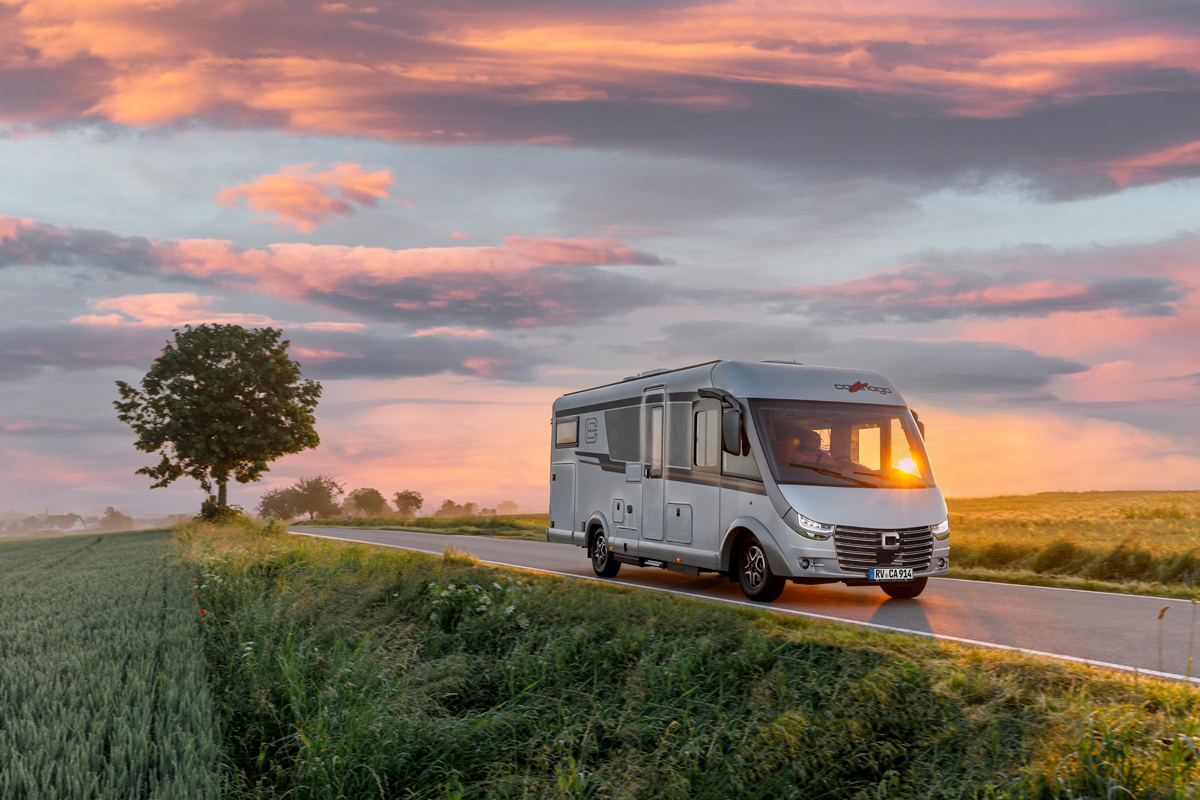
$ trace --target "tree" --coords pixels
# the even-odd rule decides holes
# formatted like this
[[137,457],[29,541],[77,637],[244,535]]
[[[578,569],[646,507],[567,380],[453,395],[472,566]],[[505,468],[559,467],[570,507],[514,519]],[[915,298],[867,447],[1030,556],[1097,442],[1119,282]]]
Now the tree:
[[296,510],[298,499],[295,487],[279,487],[263,493],[256,508],[259,516],[283,520],[295,518],[300,513]]
[[337,498],[344,494],[344,486],[330,475],[320,475],[312,478],[301,478],[293,487],[295,502],[294,509],[298,514],[307,513],[310,519],[333,517],[341,511]]
[[356,512],[369,517],[379,516],[390,510],[386,500],[378,490],[371,488],[361,488],[355,490],[348,495],[348,502]]
[[134,523],[132,518],[119,512],[113,507],[107,507],[101,520],[101,529],[105,531],[127,531],[133,528]]
[[204,324],[174,331],[174,343],[168,343],[141,382],[141,391],[120,380],[117,384],[122,399],[114,402],[120,420],[130,425],[138,435],[136,448],[148,453],[162,452],[159,465],[136,470],[157,480],[151,488],[165,487],[184,475],[196,479],[208,495],[217,487],[217,506],[227,506],[226,485],[231,477],[241,484],[257,481],[268,470],[269,461],[319,445],[313,414],[322,389],[314,380],[300,380],[300,365],[287,356],[288,340],[280,341],[283,332],[270,328],[248,330],[236,325]]
[[395,494],[394,498],[394,502],[400,515],[407,518],[414,517],[423,505],[423,497],[419,492],[412,490],[404,490]]

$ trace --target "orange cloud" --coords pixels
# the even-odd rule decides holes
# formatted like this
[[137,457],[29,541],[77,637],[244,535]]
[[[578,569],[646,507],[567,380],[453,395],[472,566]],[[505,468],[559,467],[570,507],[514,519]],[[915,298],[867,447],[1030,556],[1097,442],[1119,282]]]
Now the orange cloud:
[[341,216],[352,215],[355,210],[353,204],[374,206],[378,198],[386,198],[394,182],[388,169],[372,172],[365,171],[359,164],[337,163],[325,172],[310,173],[311,163],[294,166],[284,166],[281,173],[258,176],[252,184],[222,189],[215,198],[220,205],[237,206],[243,199],[253,210],[275,213],[268,221],[289,225],[306,233]]
[[133,295],[88,301],[90,305],[98,310],[120,312],[115,314],[85,315],[73,318],[72,323],[91,325],[151,327],[176,327],[214,323],[250,326],[267,326],[329,331],[362,331],[366,326],[360,323],[340,323],[328,322],[300,323],[280,322],[265,315],[217,312],[212,307],[219,298],[188,293],[156,293],[155,294]]
[[[818,1],[741,0],[636,10],[623,6],[461,6],[423,5],[395,15],[371,6],[325,3],[312,12],[297,10],[283,26],[268,2],[205,3],[188,0],[6,0],[19,8],[10,19],[4,65],[11,68],[55,68],[79,59],[95,59],[105,67],[78,89],[96,100],[88,111],[128,125],[147,125],[240,109],[306,132],[437,139],[480,136],[481,130],[427,121],[406,102],[428,96],[484,96],[509,102],[576,102],[639,96],[651,102],[705,108],[735,107],[744,102],[736,85],[766,84],[922,95],[964,116],[1007,116],[1034,104],[1114,93],[1130,71],[1195,73],[1200,67],[1198,37],[1188,29],[1105,5],[1012,3],[983,5],[961,0],[907,0],[838,6]],[[484,132],[488,138],[505,138],[503,131]]]

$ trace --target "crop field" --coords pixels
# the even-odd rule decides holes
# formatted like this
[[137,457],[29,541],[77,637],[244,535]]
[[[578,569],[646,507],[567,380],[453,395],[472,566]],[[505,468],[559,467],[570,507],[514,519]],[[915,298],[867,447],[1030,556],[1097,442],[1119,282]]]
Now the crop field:
[[952,576],[1091,588],[1191,598],[1200,590],[1200,492],[1144,492],[1043,493],[1038,495],[948,500],[950,511]]
[[450,552],[440,557],[247,529],[237,531],[193,524],[175,529],[184,560],[197,581],[214,690],[235,797],[276,798],[855,798],[1191,798],[1200,792],[1199,689],[1047,660],[600,584],[488,567]]
[[219,739],[192,594],[182,573],[170,562],[169,533],[153,531],[0,542],[0,797],[9,800],[155,799],[204,800],[220,796]]

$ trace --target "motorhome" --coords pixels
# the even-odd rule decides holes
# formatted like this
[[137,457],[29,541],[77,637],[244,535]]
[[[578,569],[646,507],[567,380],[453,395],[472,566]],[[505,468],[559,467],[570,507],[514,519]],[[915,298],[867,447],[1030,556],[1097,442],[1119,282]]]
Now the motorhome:
[[584,547],[597,576],[614,577],[623,565],[668,569],[691,575],[714,571],[735,580],[749,599],[768,603],[778,597],[789,580],[797,584],[844,583],[853,586],[876,586],[893,598],[916,598],[930,577],[947,573],[949,558],[947,508],[926,456],[923,426],[888,379],[876,372],[775,362],[716,361],[679,369],[644,372],[615,383],[562,395],[553,403],[548,541]]

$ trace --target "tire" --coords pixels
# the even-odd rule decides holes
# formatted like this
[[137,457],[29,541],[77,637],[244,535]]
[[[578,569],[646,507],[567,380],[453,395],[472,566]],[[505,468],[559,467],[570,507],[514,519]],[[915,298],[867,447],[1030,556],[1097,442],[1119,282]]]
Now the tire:
[[772,574],[765,552],[759,541],[753,536],[748,536],[742,544],[737,561],[737,575],[742,591],[747,598],[756,602],[771,602],[779,597],[786,583],[786,578]]
[[595,537],[592,542],[590,555],[594,572],[598,577],[609,578],[615,577],[619,572],[621,565],[609,550],[606,535],[601,531]]
[[910,582],[894,583],[887,583],[879,585],[883,592],[892,598],[901,599],[911,599],[920,595],[927,585],[928,577],[919,577]]

